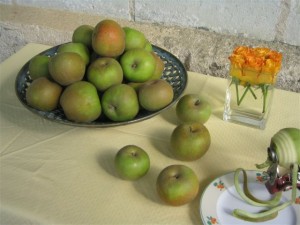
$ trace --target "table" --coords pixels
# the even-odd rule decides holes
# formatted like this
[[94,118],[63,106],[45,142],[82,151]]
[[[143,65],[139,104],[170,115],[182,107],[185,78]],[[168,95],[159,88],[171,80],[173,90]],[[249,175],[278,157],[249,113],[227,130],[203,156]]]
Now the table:
[[[170,134],[178,123],[176,117],[174,107],[148,120],[128,125],[109,128],[92,128],[76,127],[55,123],[41,118],[27,110],[18,100],[15,94],[14,85],[16,75],[21,68],[31,57],[51,47],[38,44],[28,44],[17,53],[0,64],[0,83],[1,87],[0,100],[1,155],[0,159],[1,171],[0,182],[1,204],[1,224],[174,224],[202,224],[199,209],[201,195],[208,184],[216,177],[240,167],[247,169],[256,169],[254,164],[264,161],[267,156],[266,150],[273,135],[283,127],[295,127],[300,128],[300,94],[276,89],[269,119],[265,131],[223,121],[222,116],[226,85],[226,79],[188,72],[188,85],[185,93],[197,93],[207,98],[212,105],[213,113],[206,125],[210,132],[212,141],[209,151],[199,160],[191,162],[184,162],[174,159],[168,151]],[[187,205],[176,207],[164,205],[157,196],[155,186],[156,178],[161,170],[170,164],[185,164],[195,171],[200,181],[200,190],[196,199]],[[151,161],[151,168],[146,176],[135,182],[121,180],[116,175],[113,164],[113,157],[119,149],[128,144],[135,144],[145,149],[149,154]]]

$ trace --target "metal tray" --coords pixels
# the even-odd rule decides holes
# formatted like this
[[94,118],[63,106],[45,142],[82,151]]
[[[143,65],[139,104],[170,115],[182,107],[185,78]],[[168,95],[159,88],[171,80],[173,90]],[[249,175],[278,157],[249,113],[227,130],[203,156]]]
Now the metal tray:
[[[28,68],[30,60],[22,67],[18,74],[16,78],[15,84],[15,88],[16,94],[21,103],[29,110],[34,113],[46,119],[63,124],[75,126],[92,127],[109,127],[116,126],[125,125],[142,121],[150,118],[154,116],[159,114],[174,104],[182,94],[186,88],[187,82],[187,73],[183,65],[177,57],[165,50],[154,45],[153,46],[154,53],[155,51],[163,61],[165,66],[162,78],[171,84],[173,88],[174,92],[174,96],[172,102],[167,106],[160,110],[153,112],[148,111],[144,110],[140,110],[136,117],[132,120],[127,121],[123,122],[115,122],[110,120],[104,116],[100,116],[97,120],[87,123],[79,123],[68,120],[64,114],[63,110],[59,107],[52,111],[48,112],[37,110],[28,105],[26,101],[26,91],[32,80],[29,73]],[[57,50],[60,45],[58,45],[40,53],[39,55],[46,55],[51,57],[57,53]]]

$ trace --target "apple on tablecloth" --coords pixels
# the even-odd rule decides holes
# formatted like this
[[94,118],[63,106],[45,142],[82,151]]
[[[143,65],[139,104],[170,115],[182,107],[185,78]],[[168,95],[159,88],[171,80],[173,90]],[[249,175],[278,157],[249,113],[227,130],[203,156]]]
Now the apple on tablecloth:
[[166,203],[170,205],[177,206],[183,205],[193,200],[196,196],[198,192],[199,188],[199,183],[198,178],[192,169],[184,165],[170,165],[162,170],[158,176],[156,185],[158,194],[161,199]]
[[208,101],[196,94],[187,94],[182,97],[179,100],[176,106],[176,114],[180,121],[185,123],[190,122],[199,122],[203,124],[209,120],[212,111],[211,106]]
[[118,151],[115,157],[115,162],[114,160],[116,170],[120,177],[126,180],[136,180],[144,176],[148,171],[150,167],[150,159],[146,151],[141,148],[135,145],[126,145]]
[[209,148],[211,143],[211,139],[210,134],[207,128],[203,124],[199,123],[185,123],[177,126],[172,132],[170,142],[171,146],[170,150],[174,157],[180,160],[187,161],[191,161],[196,160],[200,158],[207,152]]

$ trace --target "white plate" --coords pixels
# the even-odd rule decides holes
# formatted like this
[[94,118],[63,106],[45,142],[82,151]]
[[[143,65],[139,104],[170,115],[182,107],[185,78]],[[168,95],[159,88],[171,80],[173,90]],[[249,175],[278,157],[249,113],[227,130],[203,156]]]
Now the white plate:
[[[300,224],[300,191],[297,189],[297,198],[296,200],[297,204],[294,204],[280,211],[275,219],[268,221],[256,223],[238,219],[232,215],[232,211],[237,208],[252,212],[257,212],[263,209],[262,207],[257,207],[250,205],[241,199],[238,193],[236,192],[234,184],[234,172],[232,172],[219,177],[211,182],[206,188],[200,200],[200,212],[202,221],[204,225],[212,225],[216,224],[225,225],[238,225],[255,224],[264,225],[268,224],[273,225],[277,224],[284,225],[293,225]],[[247,171],[249,189],[253,195],[260,199],[264,199],[266,200],[271,197],[264,184],[265,176],[264,178],[261,171]],[[281,202],[285,202],[291,199],[291,191],[287,191],[283,193]],[[242,183],[242,176],[240,176],[240,183]]]

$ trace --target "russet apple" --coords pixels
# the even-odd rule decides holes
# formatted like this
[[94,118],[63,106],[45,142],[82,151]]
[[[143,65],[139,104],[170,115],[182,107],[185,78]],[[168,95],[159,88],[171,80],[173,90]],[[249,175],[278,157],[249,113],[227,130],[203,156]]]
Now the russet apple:
[[55,82],[50,81],[48,78],[44,77],[40,77],[40,78],[35,79],[29,86],[26,92],[26,100],[28,104],[29,105],[34,108],[39,110],[46,111],[50,111],[55,109],[58,105],[60,96],[62,92],[62,87],[58,84]]
[[93,49],[98,55],[108,57],[115,57],[119,56],[124,53],[125,47],[125,33],[123,29],[117,22],[113,20],[106,19],[101,21],[100,21],[95,27],[92,34],[92,47]]
[[203,124],[208,121],[211,115],[211,106],[208,101],[196,94],[187,94],[182,97],[179,100],[176,106],[176,114],[180,121],[185,123],[190,122],[199,122]]
[[82,80],[84,76],[86,68],[85,62],[79,54],[72,52],[61,52],[51,57],[48,65],[49,71],[50,74],[52,79],[58,83],[63,86],[66,86],[78,81]]
[[78,81],[66,87],[62,94],[60,98],[60,104],[67,118],[71,121],[80,122],[78,123],[87,122],[91,122],[97,119],[101,114],[102,110],[100,100],[98,95],[97,90],[94,85],[86,81]]
[[164,63],[162,59],[154,52],[151,52],[154,58],[155,58],[156,64],[155,70],[150,79],[151,80],[160,79],[162,77],[164,69]]
[[90,59],[90,55],[89,50],[85,45],[81,43],[76,43],[70,42],[68,43],[67,43],[60,45],[58,49],[57,48],[57,53],[66,52],[73,52],[79,54],[82,58],[84,61],[86,66],[89,63]]
[[171,146],[170,151],[173,155],[176,158],[183,161],[193,161],[198,159],[202,157],[208,150],[210,146],[211,142],[211,137],[209,132],[207,128],[203,124],[198,122],[192,123],[184,123],[177,126],[173,131],[171,135],[170,142]]
[[158,176],[156,184],[158,194],[161,199],[166,203],[173,206],[178,206],[186,204],[193,200],[197,196],[199,189],[199,181],[197,176],[193,170],[185,165],[176,164],[168,166],[162,170]]
[[155,80],[151,80],[144,83],[144,84],[139,87],[138,94],[139,101],[141,106],[145,109],[149,111],[156,111],[161,109],[165,107],[172,102],[174,96],[174,92],[172,86],[166,81],[162,79],[157,79]]
[[148,171],[150,167],[150,159],[146,151],[141,148],[141,147],[134,145],[126,145],[119,150],[115,156],[114,162],[115,168],[117,172],[122,179],[129,180],[136,180],[144,176]]

